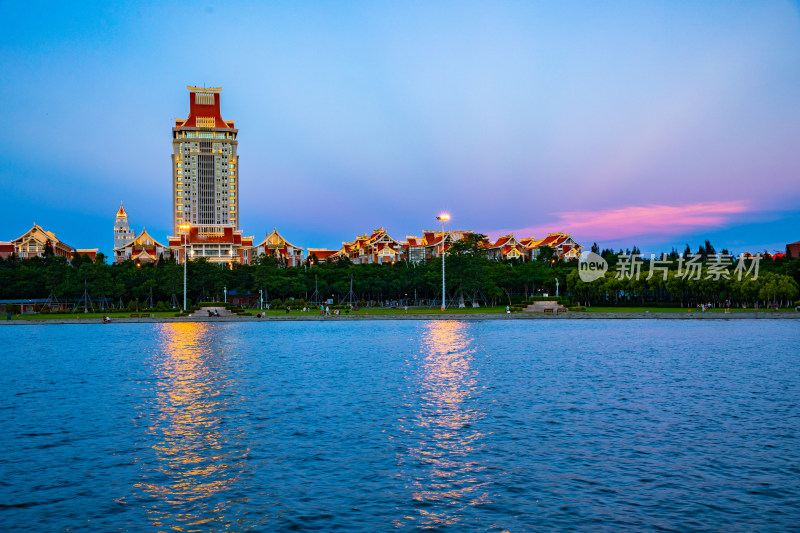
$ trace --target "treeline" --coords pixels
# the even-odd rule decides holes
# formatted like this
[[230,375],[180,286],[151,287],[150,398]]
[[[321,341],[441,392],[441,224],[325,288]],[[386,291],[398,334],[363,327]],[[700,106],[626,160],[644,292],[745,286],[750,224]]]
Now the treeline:
[[[710,302],[717,304],[728,302],[734,306],[779,302],[786,306],[797,297],[800,278],[800,258],[761,259],[758,280],[746,275],[740,282],[732,272],[727,279],[706,279],[706,271],[698,280],[679,275],[680,260],[676,255],[665,264],[667,280],[660,271],[647,279],[647,261],[638,278],[617,275],[619,256],[608,250],[601,253],[609,263],[608,272],[601,278],[588,284],[580,279],[577,261],[566,262],[554,260],[552,250],[544,249],[536,261],[493,261],[482,256],[477,237],[453,244],[446,257],[447,298],[452,303],[478,301],[483,305],[505,305],[519,302],[532,295],[555,294],[581,305],[636,305],[647,304],[684,306]],[[414,305],[436,305],[441,298],[441,259],[435,259],[415,265],[404,261],[394,263],[355,265],[345,259],[338,262],[283,268],[272,257],[263,256],[250,265],[224,268],[201,259],[188,262],[187,293],[189,302],[222,300],[226,288],[229,294],[253,295],[253,303],[257,302],[259,290],[263,291],[265,302],[290,299],[343,301],[350,299],[351,280],[355,300],[375,305],[388,301]],[[76,302],[87,292],[95,302],[103,299],[116,305],[144,307],[170,307],[170,302],[183,301],[183,267],[166,257],[156,264],[127,262],[117,265],[106,264],[101,254],[93,261],[85,256],[76,258],[69,264],[64,258],[48,254],[42,258],[20,259],[13,255],[0,261],[0,299],[48,299]],[[706,268],[711,260],[709,255],[704,263]]]

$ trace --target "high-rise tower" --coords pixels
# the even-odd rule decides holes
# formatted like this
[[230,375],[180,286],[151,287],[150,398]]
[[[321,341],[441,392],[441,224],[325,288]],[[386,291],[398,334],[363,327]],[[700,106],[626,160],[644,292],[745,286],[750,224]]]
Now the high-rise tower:
[[[191,257],[204,257],[210,261],[223,263],[248,262],[252,238],[243,238],[239,229],[239,212],[238,131],[234,126],[234,121],[226,121],[221,117],[220,104],[220,88],[202,88],[189,86],[189,116],[186,120],[175,119],[175,125],[172,129],[172,162],[173,230],[175,237],[170,237],[170,247],[176,250],[179,260],[183,260],[183,252],[188,249]],[[188,232],[180,228],[187,225],[191,228]]]
[[114,233],[114,249],[124,245],[136,237],[135,232],[130,229],[128,216],[122,204],[121,204],[115,218]]
[[234,128],[234,121],[222,120],[220,108],[220,88],[205,88],[189,87],[190,95],[190,107],[188,119],[182,120],[176,119],[172,137],[173,152],[172,156],[173,178],[173,230],[177,235],[180,224],[188,223],[197,228],[200,234],[215,233],[226,226],[238,229],[238,171],[237,138],[238,130]]

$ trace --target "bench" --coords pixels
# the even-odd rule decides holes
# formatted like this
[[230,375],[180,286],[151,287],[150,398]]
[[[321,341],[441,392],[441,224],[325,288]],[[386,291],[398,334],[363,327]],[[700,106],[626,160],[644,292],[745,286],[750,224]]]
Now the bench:
[[551,313],[553,312],[553,308],[544,308],[543,311],[545,313],[549,313],[547,312]]
[[130,317],[133,318],[138,318],[139,316],[139,314],[137,313],[134,313],[130,314]]

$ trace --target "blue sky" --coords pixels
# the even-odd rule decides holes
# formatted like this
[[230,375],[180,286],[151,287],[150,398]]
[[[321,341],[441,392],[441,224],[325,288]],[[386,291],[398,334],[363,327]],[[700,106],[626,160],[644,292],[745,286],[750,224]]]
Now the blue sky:
[[561,230],[571,232],[580,243],[656,251],[707,239],[735,251],[779,249],[800,238],[800,14],[797,2],[318,2],[0,3],[0,108],[6,126],[0,132],[0,210],[5,215],[0,240],[16,238],[36,221],[73,246],[111,250],[113,216],[122,200],[134,226],[165,240],[171,228],[171,121],[188,116],[188,84],[222,87],[222,114],[239,127],[242,230],[260,239],[275,226],[292,242],[303,247],[337,247],[342,241],[383,226],[397,239],[435,226],[435,214],[450,211],[453,229],[472,229],[493,235],[513,231],[520,237]]

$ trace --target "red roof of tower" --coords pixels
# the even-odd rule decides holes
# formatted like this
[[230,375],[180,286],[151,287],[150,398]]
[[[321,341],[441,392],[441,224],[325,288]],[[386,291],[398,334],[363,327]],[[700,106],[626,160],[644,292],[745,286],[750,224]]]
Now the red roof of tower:
[[[214,128],[226,128],[233,129],[233,121],[226,122],[221,116],[220,105],[220,98],[219,89],[205,89],[194,87],[187,87],[190,92],[190,110],[188,118],[181,124],[175,126],[182,127],[198,127],[196,118],[214,118]],[[207,94],[213,97],[213,104],[205,104],[197,103],[196,93]]]

